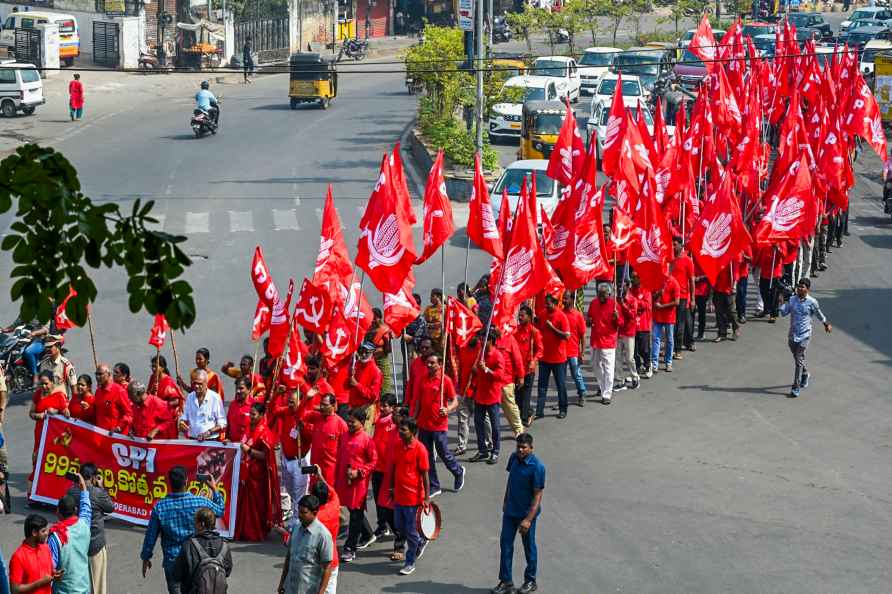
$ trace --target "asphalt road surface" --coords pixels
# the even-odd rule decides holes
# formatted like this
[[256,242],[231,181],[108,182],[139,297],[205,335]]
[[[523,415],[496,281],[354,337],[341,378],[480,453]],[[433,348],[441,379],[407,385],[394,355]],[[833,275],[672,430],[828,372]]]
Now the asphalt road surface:
[[[544,419],[533,426],[537,453],[549,469],[539,529],[540,592],[565,594],[758,592],[867,594],[887,591],[892,574],[889,538],[892,512],[888,383],[892,373],[892,324],[887,313],[892,294],[890,221],[878,205],[880,160],[865,154],[852,202],[851,238],[830,256],[831,269],[814,282],[814,293],[835,326],[832,336],[817,332],[808,355],[814,384],[797,400],[786,399],[792,371],[786,344],[786,321],[773,325],[751,320],[738,342],[703,343],[669,374],[659,373],[638,391],[617,393],[613,406],[571,407],[568,420]],[[226,87],[222,133],[196,141],[187,126],[191,106],[189,99],[163,101],[104,120],[56,144],[75,163],[89,196],[126,203],[136,195],[155,198],[164,230],[188,235],[187,251],[196,259],[187,276],[195,289],[199,317],[193,329],[177,338],[184,368],[194,347],[209,346],[214,367],[254,349],[247,337],[256,298],[247,276],[254,245],[261,244],[278,285],[309,273],[318,248],[319,210],[326,185],[332,183],[351,249],[355,249],[356,225],[375,178],[382,153],[398,139],[411,119],[413,101],[403,92],[401,74],[343,76],[340,97],[330,111],[288,110],[284,76],[262,77],[255,85]],[[446,492],[438,500],[446,519],[442,536],[431,545],[412,577],[396,577],[397,566],[388,561],[389,541],[360,552],[357,563],[341,566],[340,592],[466,594],[485,592],[497,582],[499,515],[505,477],[503,466],[469,465],[467,488],[459,495]],[[100,297],[94,308],[100,360],[128,362],[139,377],[147,376],[149,316],[128,314],[123,273],[98,273]],[[15,513],[0,523],[0,544],[7,559],[22,537],[25,479],[30,468],[31,427],[24,395],[14,398],[6,427],[12,464]],[[110,591],[123,594],[163,592],[160,562],[145,581],[139,576],[142,530],[113,522],[109,526]],[[232,591],[274,592],[285,550],[272,536],[265,544],[235,544]],[[447,250],[447,283],[450,293],[464,275],[464,234],[458,233]],[[80,371],[90,370],[89,344],[85,330],[68,333],[71,358]],[[417,271],[420,293],[439,285],[439,264],[435,259]],[[471,256],[471,278],[485,271],[487,260],[476,250]],[[523,566],[518,546],[515,576],[519,582]],[[456,218],[463,223],[467,210],[456,206]],[[7,295],[9,280],[1,279],[0,290]]]

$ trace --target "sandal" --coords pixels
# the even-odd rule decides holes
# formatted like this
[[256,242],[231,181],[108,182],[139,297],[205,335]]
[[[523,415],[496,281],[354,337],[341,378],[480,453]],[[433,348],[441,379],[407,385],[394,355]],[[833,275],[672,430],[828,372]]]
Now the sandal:
[[398,551],[394,551],[390,556],[390,560],[393,561],[404,561],[405,558],[404,553]]

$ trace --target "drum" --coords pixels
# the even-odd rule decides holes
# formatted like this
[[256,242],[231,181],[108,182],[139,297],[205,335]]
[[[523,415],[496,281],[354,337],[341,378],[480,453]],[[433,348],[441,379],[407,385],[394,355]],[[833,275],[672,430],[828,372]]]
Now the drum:
[[418,533],[424,538],[430,541],[436,540],[439,536],[442,524],[442,517],[438,505],[432,502],[426,511],[423,506],[419,506],[416,515],[416,521]]

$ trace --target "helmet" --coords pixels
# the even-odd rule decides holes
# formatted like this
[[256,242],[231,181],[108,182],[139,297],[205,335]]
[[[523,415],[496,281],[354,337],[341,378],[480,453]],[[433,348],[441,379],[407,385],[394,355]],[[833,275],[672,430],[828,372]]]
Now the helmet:
[[207,90],[208,88],[209,90],[209,82],[206,80],[205,80],[201,82],[201,89]]

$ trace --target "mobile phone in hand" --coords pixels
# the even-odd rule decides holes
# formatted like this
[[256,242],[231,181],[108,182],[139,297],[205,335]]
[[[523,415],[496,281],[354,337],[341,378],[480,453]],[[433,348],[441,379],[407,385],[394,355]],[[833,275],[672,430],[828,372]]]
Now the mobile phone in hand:
[[74,482],[79,482],[79,477],[76,473],[72,472],[67,472],[64,476],[65,479]]
[[301,466],[301,473],[307,475],[305,474],[310,474],[312,475],[317,474],[317,466],[315,465],[312,465],[308,466]]
[[198,473],[196,476],[197,480],[201,482],[210,482],[211,478],[212,478],[210,474],[208,473]]

